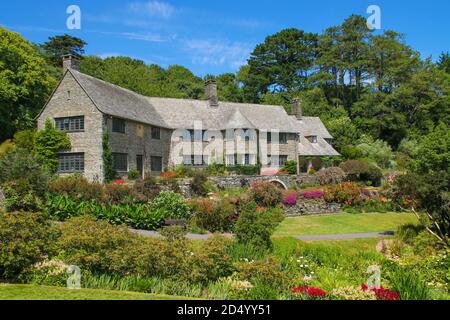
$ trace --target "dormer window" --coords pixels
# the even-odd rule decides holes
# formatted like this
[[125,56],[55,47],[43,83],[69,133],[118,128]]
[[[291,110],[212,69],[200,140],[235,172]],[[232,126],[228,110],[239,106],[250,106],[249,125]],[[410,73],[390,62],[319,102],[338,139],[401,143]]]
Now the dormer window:
[[317,136],[308,136],[307,138],[310,143],[318,143],[318,141]]
[[334,144],[333,143],[333,139],[329,138],[326,138],[325,141],[330,145]]

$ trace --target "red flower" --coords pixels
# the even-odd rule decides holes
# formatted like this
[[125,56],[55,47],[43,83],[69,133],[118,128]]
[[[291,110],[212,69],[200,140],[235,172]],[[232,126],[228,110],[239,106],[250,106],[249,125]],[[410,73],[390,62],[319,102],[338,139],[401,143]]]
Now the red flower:
[[326,292],[323,290],[319,288],[317,288],[306,286],[302,286],[298,287],[291,289],[291,292],[295,294],[300,293],[306,294],[310,296],[311,297],[324,297],[326,296]]
[[362,284],[361,289],[364,291],[370,290],[374,292],[378,300],[400,300],[400,295],[398,292],[388,289],[382,287],[378,288],[369,288],[366,284]]
[[113,181],[113,184],[120,185],[122,185],[126,183],[126,181],[124,180],[117,180]]

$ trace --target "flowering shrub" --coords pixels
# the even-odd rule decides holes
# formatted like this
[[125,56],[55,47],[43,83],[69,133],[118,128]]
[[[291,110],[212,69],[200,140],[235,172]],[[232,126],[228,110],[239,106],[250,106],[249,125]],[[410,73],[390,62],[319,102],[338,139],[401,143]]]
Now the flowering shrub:
[[124,180],[115,180],[111,183],[118,185],[122,185],[126,184],[126,181]]
[[381,287],[379,288],[369,288],[366,284],[362,284],[361,288],[364,292],[369,290],[374,292],[378,300],[400,300],[400,295],[399,293],[392,290]]
[[160,178],[162,179],[160,180],[167,180],[176,179],[178,175],[177,174],[175,171],[167,171],[162,173]]
[[330,167],[328,168],[324,168],[319,171],[315,174],[315,176],[318,182],[322,185],[326,185],[336,183],[341,183],[345,180],[346,176],[346,174],[341,168],[337,167]]
[[31,272],[31,283],[40,285],[55,286],[66,286],[66,281],[68,276],[66,272],[68,267],[69,266],[60,260],[45,260],[38,263],[33,266]]
[[169,218],[178,219],[186,219],[190,217],[190,210],[187,204],[186,204],[183,196],[174,192],[170,191],[164,191],[159,194],[151,203],[151,212],[160,216],[164,217],[165,219]]
[[334,299],[341,300],[376,300],[376,296],[374,291],[368,290],[361,290],[361,288],[354,287],[352,286],[347,286],[349,287],[345,287],[337,288],[332,290],[331,294]]
[[325,189],[325,193],[324,197],[327,202],[338,203],[342,204],[351,205],[359,198],[360,194],[360,188],[355,184],[351,182],[345,182],[340,184],[327,186]]
[[311,190],[307,191],[302,191],[301,194],[304,198],[322,198],[324,196],[324,192],[320,190]]
[[289,206],[293,206],[297,204],[297,193],[296,191],[288,190],[290,191],[285,191],[283,194],[283,199],[282,201],[284,205]]
[[296,295],[299,295],[302,299],[311,300],[319,300],[325,298],[327,294],[325,291],[319,288],[316,288],[303,285],[305,286],[296,287],[291,289],[291,292]]
[[253,199],[258,205],[268,207],[274,207],[281,203],[282,199],[282,190],[274,184],[270,182],[255,182],[251,187],[249,191]]
[[223,232],[230,231],[236,218],[235,209],[233,204],[223,199],[217,200],[203,198],[191,200],[188,204],[193,214],[193,222],[199,227],[207,230],[211,232]]

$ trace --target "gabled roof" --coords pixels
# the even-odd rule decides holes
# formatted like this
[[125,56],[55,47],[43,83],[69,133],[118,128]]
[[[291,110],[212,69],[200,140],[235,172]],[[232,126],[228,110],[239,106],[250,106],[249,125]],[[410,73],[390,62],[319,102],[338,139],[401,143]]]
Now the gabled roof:
[[299,131],[301,135],[306,137],[311,136],[319,136],[325,139],[331,139],[333,138],[319,117],[302,117],[302,119],[300,120],[296,120]]
[[201,121],[204,129],[224,130],[228,128],[226,124],[235,122],[242,126],[247,124],[252,128],[263,130],[275,129],[285,132],[298,132],[295,124],[282,106],[277,106],[224,102],[220,101],[218,107],[210,107],[208,101],[202,100],[147,97],[87,75],[75,70],[69,69],[71,73],[82,86],[97,106],[101,112],[110,115],[165,128],[176,129],[193,129],[195,121]]
[[300,156],[341,156],[323,137],[318,136],[317,143],[312,143],[304,136],[300,136],[299,147],[298,152]]

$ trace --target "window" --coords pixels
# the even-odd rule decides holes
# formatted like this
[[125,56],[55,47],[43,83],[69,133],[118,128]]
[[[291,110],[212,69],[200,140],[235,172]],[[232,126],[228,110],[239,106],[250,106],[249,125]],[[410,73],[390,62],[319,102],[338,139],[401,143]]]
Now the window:
[[113,118],[112,123],[112,132],[123,133],[125,133],[125,125],[126,123],[124,119],[117,118]]
[[267,132],[267,143],[271,143],[272,139],[272,137],[271,132]]
[[250,165],[250,156],[249,154],[245,154],[244,159],[244,164],[246,165]]
[[226,165],[229,166],[234,166],[236,162],[235,160],[235,156],[234,154],[232,155],[226,155]]
[[156,172],[162,172],[162,157],[156,156],[151,156],[151,171]]
[[160,132],[160,128],[158,127],[152,127],[151,130],[151,138],[155,140],[160,140],[161,138]]
[[76,117],[55,118],[55,128],[61,131],[74,132],[80,132],[84,131],[85,127],[84,126],[84,116],[80,116]]
[[199,130],[189,130],[190,136],[190,140],[196,142],[207,141],[207,139],[206,130],[201,131]]
[[204,166],[208,164],[208,156],[196,155],[186,155],[184,156],[183,157],[183,161],[184,165],[191,166]]
[[84,170],[84,153],[66,153],[62,154],[58,154],[58,172],[60,173],[64,173],[83,172]]
[[128,171],[128,155],[125,153],[114,153],[112,154],[113,158],[114,170],[121,171]]
[[279,136],[279,140],[280,142],[278,143],[282,144],[286,144],[287,142],[287,133],[280,133]]
[[318,136],[310,136],[306,138],[308,139],[310,143],[316,143],[318,142],[317,137]]
[[268,165],[270,166],[281,167],[285,166],[286,163],[288,159],[288,157],[287,155],[283,155],[277,156],[268,155]]
[[325,141],[330,145],[334,144],[333,143],[333,139],[329,138],[325,139]]

